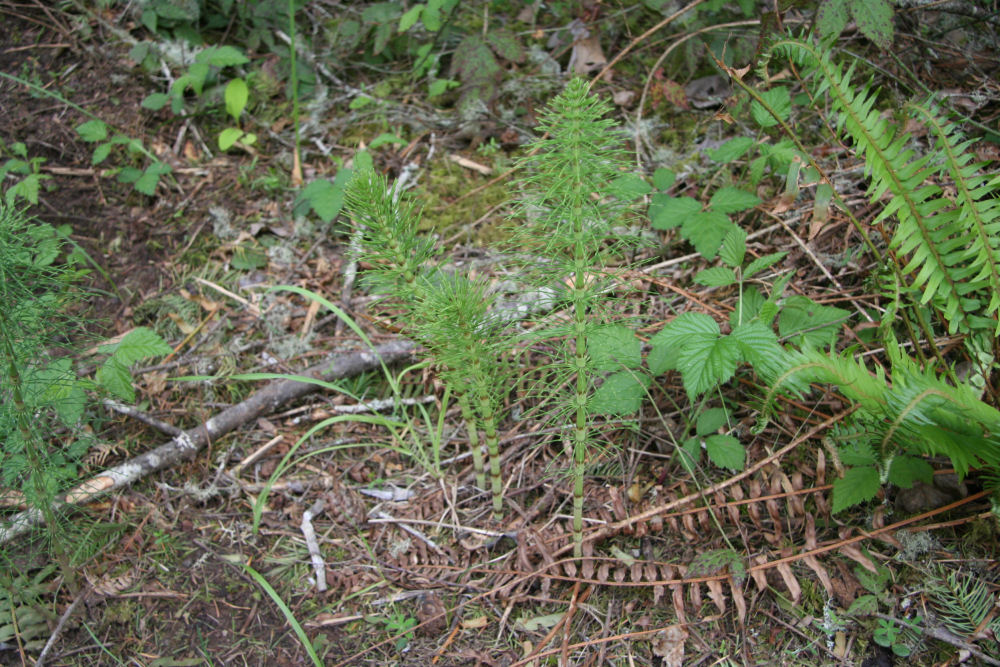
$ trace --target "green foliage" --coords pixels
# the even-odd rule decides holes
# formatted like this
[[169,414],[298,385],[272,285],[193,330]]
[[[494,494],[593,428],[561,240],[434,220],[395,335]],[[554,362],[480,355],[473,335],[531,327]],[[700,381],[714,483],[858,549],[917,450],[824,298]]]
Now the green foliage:
[[[920,304],[931,303],[940,310],[950,333],[998,327],[996,316],[1000,306],[1000,205],[995,193],[1000,192],[1000,178],[987,174],[968,151],[969,143],[961,137],[956,126],[942,119],[930,104],[907,104],[907,110],[928,126],[938,143],[931,152],[918,157],[911,148],[911,136],[885,118],[875,107],[877,92],[867,85],[857,89],[851,82],[855,67],[844,68],[833,62],[828,52],[801,41],[785,39],[774,43],[770,53],[784,55],[813,69],[815,97],[828,96],[835,112],[836,127],[853,140],[859,154],[863,157],[872,182],[868,192],[874,203],[887,193],[892,197],[875,222],[895,220],[896,225],[890,247],[910,261],[896,272],[906,288],[921,291]],[[951,179],[960,195],[952,201],[937,182],[944,177]]]
[[[802,396],[812,383],[831,384],[860,408],[848,427],[855,442],[838,452],[847,469],[834,486],[834,512],[871,499],[886,481],[905,487],[929,478],[930,468],[921,455],[947,455],[961,476],[975,465],[1000,466],[1000,412],[981,401],[972,386],[945,381],[929,366],[923,369],[901,354],[893,329],[903,298],[912,294],[915,307],[932,304],[950,332],[968,333],[967,346],[997,330],[1000,279],[1000,180],[975,162],[956,126],[944,120],[932,103],[908,104],[904,109],[926,126],[937,143],[923,156],[912,151],[912,139],[876,109],[877,93],[868,85],[857,90],[851,82],[855,66],[845,69],[833,62],[828,51],[798,40],[784,39],[774,43],[770,53],[786,55],[805,68],[812,81],[814,99],[830,98],[836,128],[853,141],[871,178],[869,193],[873,202],[891,197],[876,220],[893,230],[890,246],[904,261],[891,264],[900,288],[880,327],[892,370],[870,369],[849,354],[825,354],[815,349],[830,344],[846,312],[794,297],[784,302],[778,329],[803,347],[776,358],[782,368],[756,368],[771,384],[761,417],[767,418],[777,391]],[[947,196],[945,184],[951,182],[956,196]],[[832,190],[821,194],[829,202]],[[916,311],[917,322],[926,318]]]
[[[108,391],[134,401],[134,392],[127,366],[141,359],[171,351],[156,334],[142,328],[134,331],[104,351],[112,353],[93,381],[79,375],[74,367],[71,336],[82,333],[83,322],[64,314],[80,297],[76,284],[85,273],[75,267],[83,260],[77,252],[69,253],[64,262],[59,262],[69,230],[36,223],[0,204],[0,444],[2,485],[20,489],[35,507],[45,508],[61,486],[75,479],[77,460],[89,449],[90,439],[81,429],[90,390]],[[55,431],[68,429],[70,433],[58,447],[50,447],[48,440]]]
[[[220,77],[223,69],[250,63],[242,50],[234,46],[224,45],[208,47],[198,52],[188,70],[174,81],[168,93],[151,93],[140,103],[146,109],[157,111],[169,105],[173,114],[181,114],[184,110],[185,93],[190,90],[198,97],[209,97],[212,91],[222,88],[222,101],[226,112],[236,125],[225,128],[218,135],[219,150],[225,151],[235,145],[252,146],[257,140],[255,133],[243,131],[238,125],[249,99],[249,90],[245,78],[237,77],[231,79],[222,87]],[[140,54],[133,50],[132,59],[139,59]]]
[[860,31],[881,49],[888,49],[892,47],[894,29],[892,4],[891,0],[823,0],[817,11],[816,26],[822,39],[829,42],[835,40],[846,27],[849,19],[853,19]]
[[971,637],[984,629],[984,623],[995,635],[1000,629],[1000,620],[992,617],[995,600],[995,596],[986,580],[972,573],[956,571],[945,572],[939,571],[929,578],[926,594],[935,612],[936,620],[956,635],[963,638]]
[[873,632],[873,640],[881,646],[891,649],[895,655],[906,658],[912,654],[912,644],[919,640],[922,630],[919,625],[923,618],[919,615],[910,620],[879,618],[877,622],[877,626]]
[[400,635],[396,640],[394,644],[398,652],[404,650],[414,637],[414,633],[410,630],[418,624],[417,619],[402,611],[393,611],[385,616],[366,616],[364,620],[368,623],[382,626],[384,630],[388,632],[392,635]]
[[745,449],[736,437],[727,433],[719,433],[720,430],[729,430],[729,417],[725,408],[712,408],[699,412],[695,424],[695,435],[684,440],[678,453],[679,461],[690,474],[694,474],[696,467],[699,463],[702,449],[704,449],[710,461],[716,466],[738,472],[745,468]]
[[100,347],[101,352],[110,354],[96,374],[95,379],[97,384],[122,399],[132,403],[136,399],[129,367],[139,361],[169,354],[174,350],[153,330],[143,327],[139,327],[129,332],[116,343]]
[[37,205],[42,182],[51,178],[46,174],[40,173],[41,164],[46,160],[39,157],[29,158],[25,143],[17,142],[10,145],[8,150],[11,156],[0,168],[0,183],[6,183],[8,174],[22,176],[17,182],[10,186],[6,187],[3,193],[3,201],[8,207],[13,205],[19,197],[33,205]]
[[[703,210],[702,205],[692,197],[677,197],[662,192],[653,194],[649,212],[651,223],[654,229],[664,230],[679,228],[681,237],[691,243],[699,253],[707,259],[713,259],[718,252],[724,238],[732,231],[738,229],[730,219],[729,214],[740,212],[755,207],[760,201],[754,194],[738,188],[728,186],[721,188],[714,193],[707,207]],[[664,181],[671,182],[670,178]]]
[[348,184],[345,196],[347,207],[356,226],[358,258],[377,268],[368,277],[374,288],[392,297],[402,309],[397,318],[405,332],[423,344],[441,369],[442,377],[457,396],[469,433],[478,484],[483,485],[485,480],[484,465],[478,435],[482,430],[489,455],[494,517],[502,518],[502,495],[498,427],[500,402],[507,372],[498,360],[510,346],[508,325],[492,312],[495,296],[486,280],[449,272],[435,266],[436,251],[432,243],[419,233],[419,213],[404,194],[388,187],[384,179],[368,168],[357,172]]
[[152,33],[168,38],[184,40],[194,45],[202,45],[210,35],[226,32],[235,43],[244,44],[249,50],[258,51],[263,45],[273,52],[281,54],[281,43],[276,41],[274,36],[275,30],[287,30],[287,13],[290,7],[294,10],[302,8],[306,0],[145,0],[140,3],[142,11],[140,17],[142,25]]
[[16,644],[26,651],[34,652],[42,649],[51,633],[49,624],[58,621],[58,616],[50,609],[39,601],[49,592],[52,582],[46,580],[54,575],[55,566],[46,566],[33,573],[30,577],[23,573],[14,574],[18,569],[13,563],[3,562],[5,574],[0,582],[0,645],[10,646]]
[[76,130],[81,139],[87,143],[96,144],[92,156],[92,165],[99,165],[108,158],[115,146],[123,146],[127,157],[143,156],[152,157],[148,166],[143,169],[130,166],[123,167],[118,174],[118,181],[124,183],[131,183],[136,191],[148,196],[154,195],[160,178],[172,171],[170,166],[152,156],[138,139],[134,139],[117,132],[111,133],[106,123],[99,119],[93,119],[80,124]]

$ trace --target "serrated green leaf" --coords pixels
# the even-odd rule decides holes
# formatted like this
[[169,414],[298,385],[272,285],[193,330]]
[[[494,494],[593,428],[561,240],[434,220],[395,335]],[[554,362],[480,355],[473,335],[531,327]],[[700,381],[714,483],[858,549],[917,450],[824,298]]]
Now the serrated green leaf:
[[11,207],[17,197],[21,197],[33,205],[37,205],[40,186],[40,174],[29,174],[20,181],[9,187],[5,195],[5,202]]
[[865,466],[846,469],[843,478],[837,479],[833,482],[833,489],[832,512],[837,513],[847,508],[870,500],[875,497],[880,489],[879,474],[874,467]]
[[[334,182],[324,179],[319,179],[311,182],[301,191],[297,199],[296,204],[307,202],[309,206],[320,218],[324,222],[329,223],[337,216],[343,207],[344,199],[344,184],[349,177],[351,170],[342,169],[338,174]],[[349,174],[342,178],[343,173]],[[340,181],[339,188],[337,182]]]
[[104,122],[97,120],[90,120],[76,127],[77,132],[83,140],[90,143],[103,141],[107,139],[108,134],[107,130],[107,126]]
[[729,435],[712,435],[705,438],[706,452],[710,460],[717,466],[736,472],[744,470],[746,454],[745,449],[736,437]]
[[727,381],[734,375],[736,366],[742,357],[736,340],[730,337],[720,337],[709,334],[696,334],[689,337],[683,345],[677,365],[682,377],[682,382],[689,396],[692,400],[718,385]]
[[138,180],[143,174],[142,170],[132,167],[123,167],[118,175],[118,181],[121,183],[131,184]]
[[704,410],[698,415],[696,423],[696,434],[699,436],[705,436],[713,434],[728,423],[728,414],[725,408],[716,407]]
[[720,287],[735,284],[737,281],[736,275],[733,269],[726,267],[712,267],[699,272],[694,278],[695,282],[699,284],[711,287]]
[[636,413],[640,408],[650,382],[650,378],[644,374],[628,371],[621,371],[608,376],[589,399],[588,409],[594,414],[623,416]]
[[734,268],[739,267],[742,263],[745,255],[747,234],[743,229],[736,227],[726,234],[719,252],[719,256],[722,261],[729,266]]
[[772,377],[784,367],[785,351],[779,344],[776,336],[769,326],[760,320],[753,320],[734,327],[730,337],[736,340],[743,361],[750,363],[759,374],[765,377]]
[[652,179],[652,184],[657,190],[664,191],[672,187],[676,179],[676,176],[674,172],[665,168],[659,168],[654,171]]
[[886,50],[892,47],[894,33],[892,4],[887,0],[868,0],[863,2],[857,1],[849,3],[851,13],[860,31],[881,49]]
[[225,89],[224,96],[225,107],[228,114],[238,123],[239,118],[246,106],[249,96],[249,90],[245,81],[241,77],[230,80]]
[[686,312],[679,315],[665,326],[650,339],[650,345],[655,348],[663,348],[673,350],[680,350],[688,336],[700,334],[717,336],[721,333],[718,325],[712,317],[704,313]]
[[[787,121],[791,111],[791,99],[789,91],[786,87],[780,86],[761,92],[761,97],[782,121]],[[777,126],[780,122],[761,103],[755,100],[751,106],[751,114],[754,120],[760,127],[765,128]]]
[[761,308],[765,302],[765,298],[755,285],[745,286],[740,298],[737,302],[736,307],[730,314],[730,327],[734,329],[750,321],[759,315]]
[[785,250],[781,252],[774,253],[754,259],[745,269],[743,273],[744,279],[749,279],[758,273],[769,268],[783,259],[788,254]]
[[54,403],[54,408],[57,416],[64,426],[71,427],[77,425],[83,416],[88,400],[87,394],[80,382],[73,382],[69,387],[67,393],[58,401]]
[[220,68],[245,64],[250,61],[239,48],[227,45],[220,46],[211,46],[198,53],[195,58],[196,64],[205,64]]
[[858,466],[874,466],[878,459],[877,455],[871,445],[867,441],[855,439],[838,448],[838,455],[842,464],[849,467]]
[[159,334],[147,327],[138,327],[127,334],[115,345],[112,356],[125,365],[130,366],[139,361],[169,354],[173,352],[171,346],[167,344]]
[[443,24],[442,17],[439,4],[434,2],[429,2],[421,16],[421,20],[425,28],[431,32],[438,32],[441,28]]
[[142,172],[142,174],[133,184],[134,189],[139,192],[148,196],[153,196],[159,181],[160,175],[154,172],[147,171]]
[[727,164],[743,156],[755,143],[754,139],[750,137],[736,137],[727,141],[717,148],[706,152],[709,158],[716,162],[723,164]]
[[618,325],[606,325],[592,330],[588,336],[587,347],[590,358],[595,370],[602,371],[617,371],[623,368],[635,369],[641,365],[641,343],[629,328]]
[[664,194],[653,194],[651,201],[649,215],[653,229],[664,230],[670,229],[680,226],[691,216],[701,211],[702,207],[696,200],[690,197],[675,197]]
[[112,142],[107,142],[96,146],[92,155],[92,165],[97,165],[104,161],[109,155],[113,146]]
[[156,111],[160,110],[168,104],[170,100],[170,96],[164,93],[152,93],[144,98],[141,103],[142,107],[149,110]]
[[426,6],[419,4],[412,7],[401,16],[398,28],[398,32],[401,33],[407,32],[419,19],[421,14]]
[[714,193],[711,199],[710,204],[712,211],[728,214],[738,212],[752,208],[760,203],[760,199],[754,194],[735,187],[728,186],[721,188]]
[[614,180],[609,186],[610,193],[621,200],[628,201],[644,196],[652,192],[652,188],[646,181],[636,174],[625,174]]
[[677,367],[677,363],[680,358],[684,342],[691,334],[701,334],[718,336],[719,332],[718,326],[710,316],[702,313],[683,313],[673,320],[650,339],[651,349],[647,357],[647,365],[651,373],[655,376]]
[[157,161],[152,163],[144,170],[139,178],[133,183],[133,187],[139,192],[148,196],[154,195],[160,178],[163,175],[171,172],[171,167],[165,163]]
[[135,396],[131,375],[128,368],[112,356],[99,368],[95,376],[95,382],[114,395],[129,403],[134,402]]
[[786,299],[779,316],[779,333],[784,338],[794,337],[801,346],[808,346],[820,349],[832,345],[842,324],[849,318],[850,312],[840,308],[820,305],[802,295],[795,295]]
[[914,457],[902,455],[898,455],[893,458],[889,471],[888,481],[902,488],[910,488],[916,480],[928,484],[933,484],[933,468],[926,460]]
[[714,259],[726,234],[736,227],[726,215],[717,211],[707,211],[693,214],[686,218],[681,229],[681,236],[693,244],[698,253],[708,260]]

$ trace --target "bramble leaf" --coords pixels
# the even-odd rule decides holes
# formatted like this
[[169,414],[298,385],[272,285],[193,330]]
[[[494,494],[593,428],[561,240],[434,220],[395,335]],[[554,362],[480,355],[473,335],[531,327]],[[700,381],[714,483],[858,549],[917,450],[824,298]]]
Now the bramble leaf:
[[799,345],[817,348],[824,348],[832,344],[842,323],[849,318],[850,312],[841,308],[820,305],[802,295],[793,295],[786,300],[779,316],[779,332],[783,338],[795,337]]
[[663,230],[671,229],[680,226],[691,216],[702,210],[701,204],[691,197],[675,197],[664,194],[653,194],[649,211],[651,225],[654,229]]
[[641,343],[629,328],[619,325],[607,325],[594,329],[588,337],[587,347],[594,369],[600,371],[617,371],[623,368],[635,369],[641,365]]
[[712,260],[716,255],[726,234],[736,227],[725,214],[714,210],[696,213],[686,218],[682,226],[681,233],[683,237],[694,245],[695,249],[706,259]]
[[104,122],[97,120],[90,120],[80,125],[75,129],[83,140],[89,143],[104,141],[107,137],[107,126]]
[[737,282],[736,275],[733,269],[726,267],[712,267],[699,272],[693,279],[699,284],[711,287],[719,287],[731,285]]
[[590,398],[588,408],[593,414],[614,415],[622,416],[636,413],[640,407],[651,381],[648,376],[630,371],[620,371],[607,377]]
[[741,359],[737,341],[733,338],[704,333],[692,335],[682,346],[677,366],[681,372],[683,384],[690,398],[699,396],[719,384],[727,381],[733,376],[737,364]]
[[749,279],[759,272],[765,270],[783,259],[788,253],[784,251],[782,252],[774,253],[754,259],[745,269],[743,273],[744,279]]
[[760,203],[760,199],[755,195],[739,188],[726,186],[721,188],[714,193],[710,201],[710,206],[713,211],[726,214],[738,212],[752,208]]
[[838,479],[833,482],[833,489],[832,512],[837,513],[849,507],[865,502],[874,498],[880,489],[879,475],[875,467],[865,466],[846,469],[843,478]]
[[742,229],[737,227],[733,229],[724,237],[719,256],[722,261],[729,266],[734,268],[738,267],[742,264],[745,254],[747,233]]
[[696,433],[700,436],[706,436],[715,433],[718,429],[727,424],[728,418],[727,411],[723,408],[716,407],[705,410],[699,413],[696,423]]
[[716,149],[713,149],[706,152],[709,158],[716,162],[723,164],[729,163],[743,156],[755,143],[753,138],[744,136],[742,137],[736,137],[727,141]]
[[742,470],[745,466],[745,449],[736,437],[729,435],[711,435],[706,438],[705,442],[707,455],[714,464],[720,467],[726,468],[734,472]]

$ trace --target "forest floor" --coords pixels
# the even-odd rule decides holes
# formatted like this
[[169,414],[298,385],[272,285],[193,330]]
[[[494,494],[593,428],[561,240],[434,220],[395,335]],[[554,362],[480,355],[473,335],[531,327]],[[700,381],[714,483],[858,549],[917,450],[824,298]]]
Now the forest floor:
[[[66,515],[80,535],[77,591],[56,570],[37,582],[46,612],[47,665],[302,665],[316,652],[320,664],[481,665],[780,665],[1000,664],[1000,651],[988,624],[966,638],[920,623],[935,614],[923,585],[940,568],[973,572],[998,595],[997,527],[977,479],[928,487],[919,499],[888,486],[873,500],[833,515],[829,489],[837,474],[822,438],[852,407],[833,394],[802,403],[787,397],[765,430],[754,429],[763,384],[747,371],[696,408],[726,405],[747,459],[739,474],[705,463],[691,476],[672,453],[693,426],[683,413],[692,409],[676,371],[659,377],[639,414],[600,422],[602,446],[589,454],[585,491],[585,561],[571,559],[572,486],[563,427],[533,413],[530,367],[507,395],[500,439],[507,517],[493,521],[489,493],[476,488],[464,427],[454,403],[438,421],[444,391],[435,370],[407,351],[389,371],[400,380],[395,397],[378,370],[342,379],[341,385],[363,399],[412,398],[394,435],[375,422],[349,418],[353,398],[323,389],[264,411],[185,459]],[[400,340],[364,284],[345,283],[350,257],[347,217],[328,222],[301,206],[291,106],[284,95],[284,61],[260,43],[251,63],[256,99],[241,122],[258,136],[254,145],[221,152],[216,137],[227,125],[223,102],[187,98],[188,115],[142,108],[147,95],[167,90],[162,66],[149,71],[138,62],[133,42],[154,39],[127,3],[99,3],[97,9],[3,0],[0,4],[0,71],[19,80],[0,79],[0,160],[23,142],[44,180],[31,214],[53,225],[70,225],[72,238],[98,265],[82,315],[92,320],[90,345],[142,326],[153,328],[176,350],[171,359],[134,369],[140,411],[174,427],[193,431],[262,390],[267,380],[230,379],[240,373],[298,373],[327,359],[356,357],[365,347],[353,330],[297,294],[265,289],[288,284],[324,296],[347,311],[376,345]],[[501,277],[503,257],[489,245],[502,237],[518,192],[517,167],[542,109],[563,84],[526,61],[502,60],[504,85],[474,121],[456,120],[455,106],[425,102],[398,61],[370,57],[373,32],[325,70],[302,60],[315,79],[303,83],[300,173],[305,182],[334,177],[366,146],[380,173],[412,179],[427,233],[441,240],[452,262]],[[746,115],[708,57],[710,42],[684,45],[684,62],[651,69],[652,59],[684,33],[671,30],[638,40],[659,16],[637,17],[657,3],[557,3],[553,14],[516,2],[494,4],[493,17],[567,69],[572,48],[545,42],[563,18],[586,18],[593,29],[620,12],[629,20],[601,39],[607,59],[637,47],[594,86],[630,134],[644,129],[648,139],[628,146],[647,175],[667,164],[677,174],[671,193],[702,199],[719,175],[707,154],[747,130]],[[999,19],[995,5],[990,19],[924,37],[916,28],[945,21],[932,10],[897,13],[894,58],[858,34],[842,37],[841,47],[864,52],[881,86],[941,90],[966,116],[980,159],[997,157],[1000,51],[976,48]],[[784,182],[766,180],[752,187],[762,203],[740,216],[752,257],[788,251],[775,270],[796,274],[787,291],[827,307],[869,312],[880,302],[858,231],[840,211],[812,226],[813,202],[808,196],[782,200]],[[698,310],[727,323],[738,292],[696,284],[692,276],[712,264],[673,231],[652,231],[656,238],[627,274],[633,288],[614,308],[638,320],[644,341],[679,312]],[[78,466],[81,481],[165,443],[172,435],[97,405],[89,426],[98,444]],[[76,128],[89,119],[77,106],[144,146],[172,170],[149,197],[116,178],[115,168],[149,164],[123,150],[98,165]],[[811,138],[811,145],[857,217],[869,222],[879,213],[867,197],[861,161],[842,144]],[[38,530],[5,546],[14,569],[31,577],[48,563],[46,541],[62,534]],[[361,11],[335,3],[306,3],[299,20],[312,26]],[[23,635],[0,642],[0,663],[31,665],[38,654]],[[762,30],[759,25],[732,27],[750,60]],[[429,451],[438,437],[442,445],[433,466],[406,448]],[[932,461],[942,480],[952,470],[947,458]],[[819,137],[818,121],[796,128]],[[876,325],[854,322],[845,331],[857,332]],[[341,414],[300,443],[307,431]],[[321,571],[309,554],[318,545]]]

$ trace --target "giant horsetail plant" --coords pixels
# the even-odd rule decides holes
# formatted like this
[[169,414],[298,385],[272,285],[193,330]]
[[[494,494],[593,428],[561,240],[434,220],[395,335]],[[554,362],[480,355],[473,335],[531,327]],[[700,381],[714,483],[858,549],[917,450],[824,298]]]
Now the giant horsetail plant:
[[386,180],[369,169],[354,174],[345,192],[346,207],[362,234],[358,259],[375,266],[369,277],[376,290],[392,298],[400,309],[397,317],[403,330],[424,346],[441,369],[441,377],[456,394],[468,432],[478,488],[485,488],[484,461],[478,435],[482,428],[489,456],[494,519],[502,519],[502,488],[498,434],[499,408],[508,376],[501,364],[502,353],[510,346],[509,328],[493,311],[494,296],[486,279],[449,272],[437,265],[433,242],[418,233],[420,214],[401,192],[387,186]]
[[520,164],[525,174],[521,182],[524,192],[518,207],[518,224],[512,240],[514,251],[526,258],[523,278],[551,294],[555,313],[550,325],[528,333],[530,339],[562,340],[561,353],[553,363],[557,386],[568,380],[573,390],[571,398],[554,417],[571,423],[574,556],[582,557],[583,492],[587,453],[594,443],[592,399],[597,368],[588,346],[595,335],[600,335],[612,319],[611,277],[603,266],[604,259],[636,243],[638,239],[622,232],[621,226],[629,195],[641,194],[638,178],[630,173],[624,152],[624,139],[613,120],[605,119],[612,106],[590,94],[587,82],[576,78],[553,100],[541,118],[538,130],[546,132]]

